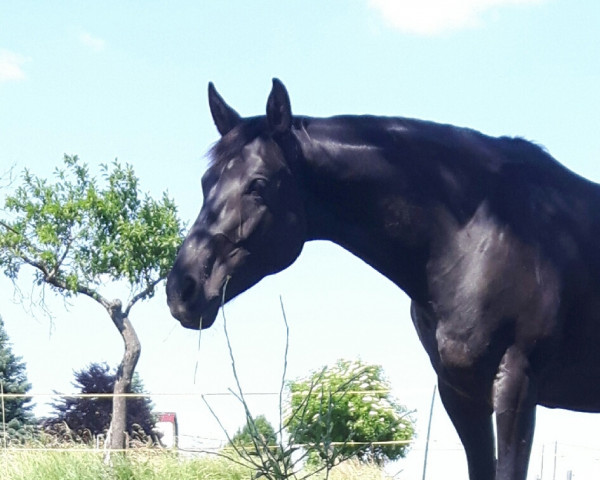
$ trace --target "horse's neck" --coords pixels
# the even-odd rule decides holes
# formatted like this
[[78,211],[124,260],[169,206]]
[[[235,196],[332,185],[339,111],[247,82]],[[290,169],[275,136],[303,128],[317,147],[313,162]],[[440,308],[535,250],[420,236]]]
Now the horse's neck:
[[431,223],[436,216],[427,207],[408,195],[415,187],[407,184],[407,177],[403,178],[401,165],[390,163],[381,145],[354,134],[342,125],[319,125],[311,131],[310,127],[298,135],[306,163],[304,170],[309,239],[322,239],[329,240],[345,248],[369,264],[396,283],[414,298],[424,288],[427,253],[434,227]]

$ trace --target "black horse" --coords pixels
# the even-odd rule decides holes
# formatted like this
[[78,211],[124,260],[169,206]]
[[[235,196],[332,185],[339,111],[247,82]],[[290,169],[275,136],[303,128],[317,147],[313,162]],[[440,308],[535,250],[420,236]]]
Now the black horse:
[[[209,105],[221,138],[211,151],[211,164],[202,180],[204,205],[183,244],[166,284],[171,313],[187,328],[208,328],[214,322],[219,306],[257,283],[264,277],[287,268],[298,256],[306,240],[327,239],[349,250],[398,285],[412,300],[411,317],[438,377],[440,396],[465,448],[471,480],[524,480],[527,472],[537,404],[589,412],[600,411],[600,187],[568,171],[540,147],[519,138],[493,138],[472,130],[411,119],[367,116],[340,116],[323,119],[292,115],[289,97],[283,84],[275,78],[264,116],[241,118],[209,84]],[[497,461],[492,416],[495,412],[497,431]]]

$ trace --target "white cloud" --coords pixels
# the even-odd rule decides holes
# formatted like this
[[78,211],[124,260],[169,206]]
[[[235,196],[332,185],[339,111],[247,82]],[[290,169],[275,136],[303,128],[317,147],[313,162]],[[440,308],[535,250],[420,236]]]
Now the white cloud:
[[4,49],[0,49],[0,82],[25,80],[26,76],[22,66],[28,59],[20,55]]
[[423,35],[433,35],[459,29],[476,27],[482,23],[482,15],[490,9],[507,5],[534,4],[540,3],[545,0],[369,0],[369,6],[378,11],[386,23],[392,27],[408,33]]
[[87,32],[83,32],[79,35],[79,39],[82,44],[97,52],[103,51],[105,49],[106,43],[104,39],[94,36]]

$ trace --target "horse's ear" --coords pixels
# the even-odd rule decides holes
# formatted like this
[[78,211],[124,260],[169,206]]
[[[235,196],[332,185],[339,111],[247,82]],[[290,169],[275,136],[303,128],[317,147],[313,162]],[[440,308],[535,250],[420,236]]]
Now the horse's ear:
[[288,93],[282,82],[274,77],[272,89],[268,98],[266,111],[268,124],[273,131],[281,133],[291,129],[292,117],[291,106]]
[[209,106],[215,124],[220,134],[223,136],[235,127],[242,120],[239,114],[226,103],[216,90],[212,82],[209,82],[208,89]]

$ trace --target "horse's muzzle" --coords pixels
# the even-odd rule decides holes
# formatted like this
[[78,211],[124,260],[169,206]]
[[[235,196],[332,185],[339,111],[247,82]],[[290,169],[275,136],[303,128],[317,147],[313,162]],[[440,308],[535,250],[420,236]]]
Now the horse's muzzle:
[[190,275],[181,275],[174,268],[168,276],[166,288],[167,294],[167,300],[172,316],[178,320],[183,327],[192,329],[209,328],[214,322],[216,318],[220,304],[220,299],[218,296],[207,299],[204,293],[202,286]]

